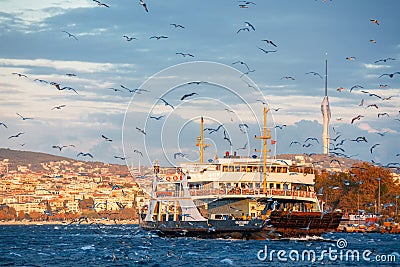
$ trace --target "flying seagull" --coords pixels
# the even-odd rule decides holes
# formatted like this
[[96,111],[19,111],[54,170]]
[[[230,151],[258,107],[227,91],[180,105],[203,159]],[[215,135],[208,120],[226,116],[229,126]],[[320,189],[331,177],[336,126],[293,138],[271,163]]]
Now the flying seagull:
[[93,158],[93,155],[89,153],[79,152],[77,155],[77,157],[82,156],[89,156],[87,157]]
[[268,50],[258,47],[260,50],[267,54],[268,53],[278,52],[276,51],[278,50]]
[[323,78],[319,73],[312,71],[310,72],[304,73],[307,74],[314,74],[312,75],[317,76],[321,78],[322,80]]
[[240,28],[237,32],[237,34],[241,31],[249,31],[249,28],[245,27],[244,28]]
[[143,157],[143,153],[140,151],[136,149],[133,150],[134,153],[138,153],[139,154]]
[[389,57],[389,58],[380,59],[374,62],[374,63],[385,62],[389,60],[395,60],[395,58],[393,58]]
[[248,28],[249,27],[254,31],[255,31],[255,27],[249,22],[245,22],[245,24]]
[[380,145],[378,142],[376,145],[375,143],[372,147],[371,145],[370,152],[372,154],[374,148],[375,148]]
[[139,2],[139,4],[143,6],[143,7],[146,12],[150,12],[149,11],[147,7],[147,4],[141,0]]
[[95,2],[100,6],[104,6],[108,8],[110,7],[108,5],[97,0],[92,0]]
[[78,38],[74,35],[68,32],[63,30],[62,32],[66,33],[68,36],[69,37],[71,37],[75,39],[76,40],[78,40]]
[[123,35],[123,38],[125,38],[127,42],[128,41],[136,40],[138,39],[134,37],[130,37],[126,35]]
[[178,55],[182,55],[184,57],[189,56],[190,57],[194,57],[194,55],[189,53],[186,53],[179,52],[175,53]]
[[0,125],[2,125],[6,128],[8,128],[6,124],[2,122],[0,122]]
[[163,118],[164,117],[166,116],[164,115],[160,115],[162,116],[150,116],[151,119],[159,120]]
[[179,24],[173,23],[170,24],[170,25],[175,27],[176,28],[186,28],[184,26]]
[[56,148],[59,149],[60,152],[63,148],[70,147],[76,147],[73,145],[62,145],[64,146],[53,145],[52,148]]
[[101,136],[104,140],[108,142],[112,142],[112,139],[109,138],[102,134]]
[[379,23],[377,19],[370,19],[371,22],[377,25],[379,25]]
[[157,98],[160,100],[164,102],[165,106],[169,106],[173,109],[175,108],[164,99],[162,98]]
[[357,116],[353,118],[352,118],[351,123],[352,125],[355,120],[359,120],[363,117],[365,117],[363,115],[359,115]]
[[176,153],[174,153],[174,159],[178,158],[177,157],[177,156],[184,157],[188,156],[189,155],[184,153],[178,152]]
[[27,78],[27,75],[19,73],[14,72],[11,74],[16,75],[20,77],[24,77]]
[[146,135],[146,132],[142,129],[138,127],[136,127],[137,130],[143,134]]
[[169,38],[166,36],[152,36],[148,39],[154,39],[154,38],[158,40],[163,39]]
[[58,105],[60,106],[56,106],[51,109],[52,110],[56,109],[60,110],[62,108],[66,106],[67,105]]
[[383,77],[384,76],[390,76],[388,77],[393,78],[395,74],[400,74],[400,72],[395,72],[393,73],[387,73],[389,74],[385,73],[383,74],[378,77],[379,78]]
[[10,136],[9,138],[8,136],[8,139],[20,137],[19,136],[25,133],[21,132],[19,132],[18,134]]
[[184,100],[185,99],[188,97],[195,95],[196,95],[198,94],[194,92],[192,93],[186,94],[182,96],[180,100]]
[[31,120],[34,118],[25,117],[24,118],[21,114],[17,113],[15,113],[23,119],[21,120]]
[[269,44],[270,44],[275,47],[277,47],[277,46],[274,42],[270,40],[265,39],[261,41],[264,41]]

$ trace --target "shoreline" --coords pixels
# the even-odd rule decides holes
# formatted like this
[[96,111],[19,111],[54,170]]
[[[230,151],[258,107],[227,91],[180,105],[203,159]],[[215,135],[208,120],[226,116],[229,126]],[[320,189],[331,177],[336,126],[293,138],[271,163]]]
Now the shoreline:
[[[69,225],[78,224],[78,223],[79,222],[67,221],[0,221],[0,226],[4,226],[25,225]],[[116,221],[116,223],[112,220],[90,220],[89,222],[83,221],[79,223],[79,224],[84,225],[94,224],[115,225],[132,225],[139,224],[138,220],[132,220]]]

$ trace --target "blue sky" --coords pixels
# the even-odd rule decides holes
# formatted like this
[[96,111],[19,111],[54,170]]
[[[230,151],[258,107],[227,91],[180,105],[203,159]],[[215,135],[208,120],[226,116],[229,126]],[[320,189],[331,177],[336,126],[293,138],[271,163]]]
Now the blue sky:
[[[113,156],[127,157],[128,163],[140,161],[146,165],[158,158],[165,165],[172,165],[184,160],[198,160],[198,152],[195,146],[200,116],[205,116],[206,127],[216,127],[222,123],[232,142],[230,147],[222,132],[204,135],[212,146],[206,149],[206,157],[222,156],[226,151],[250,154],[261,146],[253,137],[260,134],[260,123],[263,105],[258,100],[265,98],[271,109],[268,120],[276,145],[272,147],[275,153],[322,153],[322,145],[314,142],[308,147],[301,146],[308,137],[317,137],[321,142],[322,118],[320,107],[324,90],[324,81],[317,76],[305,73],[314,71],[324,75],[325,52],[329,62],[328,92],[332,114],[330,136],[344,141],[342,148],[349,157],[382,163],[399,162],[400,103],[399,98],[400,75],[378,77],[400,71],[400,37],[398,33],[399,19],[397,13],[400,3],[394,0],[382,2],[378,1],[255,1],[246,8],[240,8],[238,1],[145,1],[150,12],[146,12],[137,0],[104,0],[108,8],[88,0],[63,1],[43,0],[39,2],[2,0],[0,16],[0,121],[6,124],[7,128],[0,125],[0,147],[44,152],[76,158],[79,152],[90,152],[95,157],[82,159],[124,163]],[[59,83],[61,87],[73,87],[78,93],[69,90],[58,91],[55,86],[37,80]],[[173,110],[160,102],[159,97],[163,97],[178,107]],[[150,91],[135,94],[123,89],[121,85],[131,89],[141,88]],[[243,60],[254,72],[241,76],[248,68],[243,64],[231,64]],[[364,135],[369,142],[358,143],[351,140]],[[207,81],[206,85],[186,85],[191,81]],[[58,151],[52,145],[75,145]],[[181,101],[179,97],[192,92],[198,93]],[[178,152],[187,154],[186,159],[172,156]],[[162,35],[169,38],[157,40],[149,37]],[[149,115],[166,116],[159,120],[151,119]],[[365,116],[351,124],[351,119],[358,115]],[[263,39],[272,40],[278,47],[267,44]],[[16,113],[35,119],[22,120]],[[278,51],[265,54],[259,48]],[[125,40],[124,35],[137,38],[129,42]],[[376,94],[382,98],[370,96],[360,90]],[[373,63],[384,58],[395,58],[384,62]],[[182,24],[185,28],[175,28],[172,23]],[[241,130],[238,124],[245,124],[250,127]],[[69,37],[63,30],[73,34],[77,39]],[[255,31],[244,23],[249,22],[255,27]],[[370,19],[378,19],[379,25],[372,23]],[[146,135],[139,132],[136,128],[145,129]],[[104,135],[114,141],[106,141],[100,135]],[[281,130],[274,125],[288,125]],[[20,137],[8,138],[22,131]],[[179,52],[195,55],[183,57]],[[281,78],[285,76],[293,76],[295,80]],[[295,140],[302,144],[289,146]],[[66,105],[60,109],[52,109],[60,105]],[[362,88],[349,89],[359,84]],[[249,31],[236,31],[248,27]],[[353,56],[356,60],[345,60]],[[70,72],[77,76],[66,76]],[[365,105],[359,106],[363,98]],[[21,77],[12,73],[27,75]]]

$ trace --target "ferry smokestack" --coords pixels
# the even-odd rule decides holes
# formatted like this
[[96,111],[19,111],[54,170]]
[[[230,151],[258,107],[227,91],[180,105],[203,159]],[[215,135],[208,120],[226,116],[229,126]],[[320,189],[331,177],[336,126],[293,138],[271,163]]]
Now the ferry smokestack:
[[321,110],[323,118],[323,129],[322,136],[323,150],[323,154],[329,154],[329,123],[331,116],[327,91],[327,82],[328,76],[327,69],[327,59],[325,59],[325,92],[323,100],[321,104]]

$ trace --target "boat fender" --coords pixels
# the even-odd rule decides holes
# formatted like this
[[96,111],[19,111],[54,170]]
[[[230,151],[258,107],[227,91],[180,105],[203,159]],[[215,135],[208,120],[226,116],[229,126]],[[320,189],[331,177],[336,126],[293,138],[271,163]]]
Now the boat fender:
[[174,181],[177,181],[178,180],[178,176],[175,175],[173,178]]
[[167,181],[171,181],[171,177],[167,176],[166,179]]

